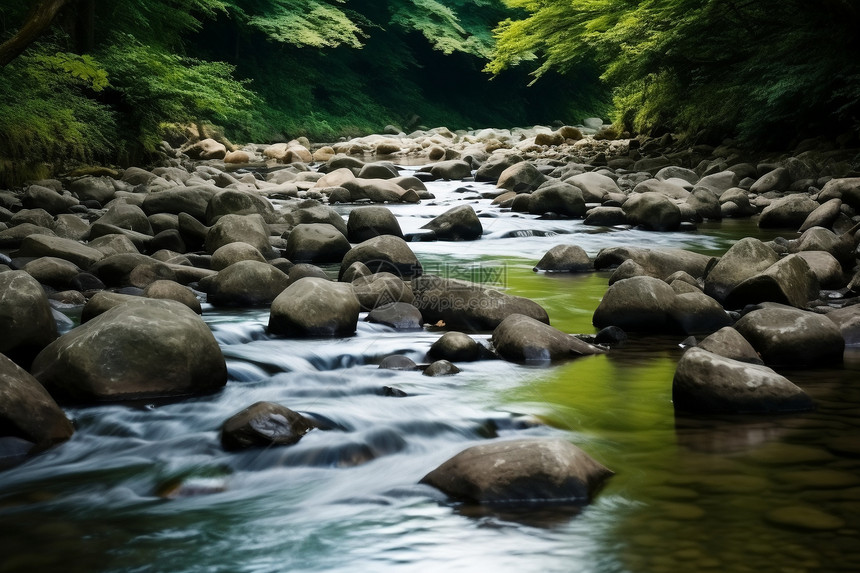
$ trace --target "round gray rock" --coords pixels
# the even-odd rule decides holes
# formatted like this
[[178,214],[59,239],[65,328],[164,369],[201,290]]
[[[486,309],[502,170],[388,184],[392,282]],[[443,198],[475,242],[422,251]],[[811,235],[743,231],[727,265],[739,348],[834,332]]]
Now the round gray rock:
[[113,308],[62,336],[43,350],[33,363],[32,374],[54,396],[77,401],[103,401],[189,395],[212,392],[224,386],[227,380],[226,363],[217,342],[209,328],[198,315],[179,302],[141,298],[139,302],[130,302]]
[[225,450],[233,451],[251,448],[258,448],[274,446],[285,446],[295,444],[314,427],[313,423],[302,415],[279,404],[268,402],[257,402],[232,416],[224,422],[221,428],[221,443]]
[[28,367],[35,356],[46,346],[57,338],[57,329],[47,297],[41,285],[25,271],[14,271],[0,272],[0,348],[0,353],[4,354],[18,363]]
[[360,307],[351,285],[329,281],[321,278],[308,277],[300,279],[285,289],[272,303],[268,328],[270,333],[291,336],[350,336],[355,333]]
[[748,313],[735,324],[735,328],[748,340],[768,365],[776,365],[819,366],[827,364],[837,364],[842,362],[845,343],[840,330],[835,323],[823,315],[798,309],[775,305]]
[[599,354],[605,352],[599,348],[532,318],[523,315],[513,314],[504,319],[494,331],[492,337],[492,343],[497,353],[506,360],[516,362],[541,362],[561,360],[581,356]]

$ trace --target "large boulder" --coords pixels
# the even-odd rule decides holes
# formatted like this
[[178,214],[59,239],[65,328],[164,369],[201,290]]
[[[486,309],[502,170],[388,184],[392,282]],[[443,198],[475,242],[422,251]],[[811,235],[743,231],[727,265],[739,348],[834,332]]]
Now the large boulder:
[[338,278],[342,279],[347,269],[356,262],[360,262],[367,266],[371,273],[388,272],[407,280],[421,275],[423,270],[415,254],[403,239],[392,235],[381,235],[365,241],[353,247],[343,258]]
[[391,180],[385,179],[364,179],[357,178],[343,182],[342,187],[349,191],[352,202],[366,199],[376,203],[397,203],[401,202],[408,203],[417,203],[420,199],[417,193],[413,190],[407,190]]
[[437,488],[456,500],[477,503],[506,505],[565,504],[585,504],[591,501],[603,484],[613,473],[573,444],[561,439],[521,439],[482,444],[468,448],[448,460],[424,477],[421,482]]
[[288,275],[270,264],[253,260],[246,260],[237,262],[220,271],[213,277],[206,282],[207,296],[207,301],[216,306],[245,306],[268,305],[282,292],[286,289],[290,282]]
[[216,187],[208,185],[199,185],[186,187],[165,189],[147,194],[141,206],[144,212],[148,215],[163,213],[170,213],[175,214],[186,213],[200,222],[206,222],[206,211],[211,198],[222,191]]
[[369,206],[353,209],[350,213],[347,225],[347,236],[352,243],[359,243],[380,235],[392,235],[403,239],[403,233],[395,216],[388,208],[380,206]]
[[50,286],[59,290],[64,290],[70,286],[72,280],[82,271],[75,264],[65,260],[53,257],[42,257],[28,262],[23,269],[40,283]]
[[547,177],[543,174],[532,164],[525,161],[515,163],[503,171],[499,176],[497,182],[497,187],[510,191],[521,193],[530,193],[536,189],[547,180]]
[[758,224],[762,228],[782,228],[797,229],[801,227],[810,214],[818,208],[819,204],[803,194],[793,194],[774,201],[762,211]]
[[494,153],[476,170],[475,177],[475,181],[489,181],[494,182],[498,181],[501,174],[510,167],[524,161],[523,157],[513,153],[506,152],[504,153]]
[[428,352],[428,357],[434,360],[445,360],[455,362],[472,361],[479,360],[484,354],[484,348],[476,341],[471,337],[464,333],[456,331],[449,331],[444,334],[432,344]]
[[336,228],[330,224],[320,223],[298,224],[289,234],[285,251],[285,257],[294,262],[326,263],[335,262],[340,262],[345,254],[351,249],[351,245],[345,236]]
[[284,215],[284,221],[292,226],[296,226],[300,224],[319,223],[326,223],[331,225],[338,229],[344,236],[348,236],[347,224],[342,217],[337,211],[330,207],[322,205],[312,206],[294,210]]
[[267,199],[254,193],[230,189],[226,189],[215,194],[208,202],[205,215],[207,225],[213,225],[224,215],[228,214],[241,215],[249,215],[258,214],[266,218],[274,215],[274,209]]
[[687,334],[710,333],[730,325],[732,321],[721,305],[714,299],[701,292],[697,291],[687,292],[676,295],[669,311],[669,315],[679,331]]
[[41,208],[46,210],[49,214],[56,215],[68,212],[69,208],[79,203],[78,199],[75,198],[70,195],[62,195],[53,189],[37,185],[30,185],[25,192],[22,202],[25,208]]
[[763,271],[751,276],[733,288],[723,302],[727,308],[742,308],[747,305],[765,302],[774,302],[801,308],[806,307],[809,301],[817,297],[819,290],[818,278],[804,258],[798,254],[794,254],[779,260]]
[[843,178],[833,179],[827,182],[822,189],[818,199],[820,201],[824,201],[836,198],[840,199],[845,203],[851,206],[855,209],[860,209],[860,177],[852,177],[850,178]]
[[436,178],[448,180],[462,180],[471,176],[471,165],[465,161],[456,159],[441,161],[425,167],[420,170],[430,172]]
[[[4,355],[0,354],[0,440],[10,437],[24,440],[30,443],[26,454],[36,453],[58,443],[68,440],[74,432],[74,428],[63,412],[41,384],[31,375]],[[5,463],[0,456],[0,468]]]
[[420,310],[425,321],[432,324],[442,323],[449,328],[467,331],[482,331],[493,330],[508,316],[514,314],[522,314],[547,324],[549,320],[547,313],[538,303],[525,298],[506,294],[484,285],[467,281],[444,278],[432,275],[425,275],[412,279],[412,288],[415,299],[414,304]]
[[265,264],[266,260],[257,248],[245,242],[240,241],[238,242],[230,243],[218,248],[212,255],[210,262],[210,269],[217,271],[222,270],[237,262],[248,260],[254,260]]
[[422,328],[423,318],[420,312],[411,303],[401,302],[395,302],[379,306],[370,311],[367,316],[366,321],[370,323],[375,323],[390,327],[396,330],[417,330]]
[[285,289],[272,303],[268,328],[270,333],[291,336],[350,336],[355,333],[360,307],[351,285],[333,282],[313,277],[306,277],[298,280]]
[[100,177],[86,176],[70,181],[69,186],[70,191],[81,201],[86,201],[93,200],[103,205],[113,199],[116,193],[116,189],[111,179],[107,177]]
[[148,235],[153,235],[153,230],[147,215],[139,206],[127,203],[121,199],[113,202],[111,206],[103,216],[99,218],[96,222],[106,225],[110,225]]
[[626,331],[667,332],[677,332],[677,326],[670,314],[673,307],[676,295],[672,287],[662,280],[646,276],[640,276],[621,280],[610,286],[593,315],[593,325],[599,328],[616,326]]
[[779,260],[779,255],[772,249],[757,239],[749,237],[737,241],[720,259],[708,273],[705,279],[704,288],[705,293],[723,303],[733,289],[744,281],[767,269]]
[[856,346],[860,345],[860,305],[853,305],[829,312],[825,316],[832,321],[839,327],[846,345],[847,346]]
[[695,347],[687,350],[679,361],[673,380],[673,401],[675,410],[711,414],[756,414],[806,411],[814,408],[814,403],[805,392],[787,379],[766,366],[752,364],[731,359]]
[[563,179],[565,182],[576,186],[580,188],[582,192],[583,198],[586,203],[602,203],[608,193],[620,193],[621,191],[616,182],[611,178],[606,175],[594,172],[586,172]]
[[580,247],[576,245],[557,245],[548,250],[536,265],[533,270],[537,271],[556,272],[585,272],[593,270],[594,267],[586,252]]
[[572,335],[563,332],[533,318],[518,314],[512,314],[505,318],[493,332],[492,343],[497,353],[506,360],[516,362],[546,362],[602,353],[602,349],[587,343]]
[[730,326],[726,326],[710,335],[698,343],[698,347],[709,352],[731,359],[752,364],[763,364],[763,362],[751,344],[734,328]]
[[105,257],[100,251],[75,241],[54,236],[40,235],[29,235],[22,241],[18,256],[25,257],[35,257],[52,256],[72,262],[82,269],[87,269],[95,263]]
[[750,188],[750,192],[758,194],[763,194],[772,191],[786,191],[791,186],[792,180],[790,173],[785,167],[778,167],[763,175],[754,182]]
[[622,209],[630,222],[647,230],[658,231],[672,231],[677,230],[681,222],[681,212],[677,205],[670,199],[662,194],[654,192],[645,192],[631,195],[622,205]]
[[113,308],[62,336],[43,350],[33,362],[32,374],[56,398],[87,402],[189,395],[212,392],[224,386],[227,380],[226,363],[217,342],[206,323],[186,306],[176,301],[143,298]]
[[838,326],[824,315],[779,305],[773,305],[747,313],[735,324],[735,328],[750,342],[766,364],[776,366],[790,365],[799,366],[821,366],[827,364],[837,364],[842,362],[845,345],[845,341]]
[[228,214],[223,216],[211,228],[206,236],[205,249],[210,254],[214,253],[218,248],[233,242],[245,242],[251,244],[263,254],[270,253],[272,249],[269,240],[269,234],[267,226],[261,215],[238,215]]
[[27,368],[36,355],[46,346],[56,339],[58,335],[56,326],[46,294],[38,281],[24,271],[14,271],[0,272],[0,352]]
[[233,451],[251,448],[262,448],[274,446],[288,446],[296,443],[315,426],[312,421],[292,410],[276,403],[266,402],[257,402],[235,414],[225,421],[221,428],[221,443],[225,450]]
[[553,181],[543,185],[532,193],[529,202],[529,213],[541,215],[547,213],[576,218],[584,216],[586,209],[585,202],[581,189],[567,182]]
[[352,283],[354,293],[360,303],[362,310],[368,311],[383,305],[398,302],[411,303],[414,299],[412,292],[408,285],[398,277],[390,273],[382,272],[356,278]]
[[460,205],[448,210],[421,227],[434,232],[437,238],[441,240],[475,240],[480,238],[483,232],[483,227],[473,208],[469,205]]
[[642,267],[647,275],[664,280],[680,270],[695,278],[702,277],[708,266],[713,262],[713,257],[675,248],[650,249],[642,247],[621,246],[604,248],[599,251],[594,263],[596,270],[602,270],[621,265],[625,260],[632,260]]

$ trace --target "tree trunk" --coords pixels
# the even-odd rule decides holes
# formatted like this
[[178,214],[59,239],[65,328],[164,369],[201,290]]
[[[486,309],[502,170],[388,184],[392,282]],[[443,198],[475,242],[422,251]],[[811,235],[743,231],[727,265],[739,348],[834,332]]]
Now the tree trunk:
[[57,13],[70,0],[41,0],[31,8],[23,25],[15,35],[0,46],[0,67],[4,67],[16,58],[46,30],[48,29]]

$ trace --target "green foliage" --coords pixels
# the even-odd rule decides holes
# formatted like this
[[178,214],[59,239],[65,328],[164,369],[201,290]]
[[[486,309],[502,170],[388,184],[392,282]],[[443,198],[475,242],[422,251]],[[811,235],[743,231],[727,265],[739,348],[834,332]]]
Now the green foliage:
[[[800,0],[751,2],[704,0],[649,0],[638,2],[619,0],[505,0],[508,5],[528,11],[526,18],[504,20],[496,30],[498,43],[488,70],[495,73],[535,58],[541,62],[536,79],[551,69],[566,72],[590,61],[601,65],[603,78],[615,91],[616,119],[630,129],[655,132],[670,130],[714,138],[736,135],[748,142],[760,144],[777,143],[837,124],[852,121],[860,101],[857,58],[858,38],[855,31],[860,21],[860,10],[855,3],[835,0],[809,4]],[[822,30],[827,30],[827,41],[822,41]]]
[[[272,41],[295,46],[307,46],[321,48],[343,45],[359,48],[364,34],[360,28],[341,7],[319,0],[267,0],[255,2],[239,0],[229,3],[229,10],[234,19],[255,33],[260,32]],[[343,0],[335,2],[343,5]]]
[[176,123],[201,122],[235,124],[249,118],[247,111],[254,100],[254,94],[248,90],[245,83],[232,78],[233,66],[222,62],[204,61],[165,52],[157,48],[136,42],[133,37],[127,35],[116,38],[101,58],[112,79],[111,88],[119,98],[124,111],[124,122],[137,133],[136,139],[145,149],[152,150],[161,139],[162,125],[166,122]]

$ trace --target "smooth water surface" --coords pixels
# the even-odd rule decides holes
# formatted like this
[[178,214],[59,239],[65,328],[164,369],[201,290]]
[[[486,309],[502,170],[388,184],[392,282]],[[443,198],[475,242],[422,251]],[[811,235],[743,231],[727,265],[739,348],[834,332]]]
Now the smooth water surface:
[[[268,309],[216,310],[206,305],[204,315],[227,357],[230,382],[219,394],[178,401],[107,405],[68,409],[78,431],[71,441],[0,475],[0,571],[106,571],[223,572],[316,571],[555,571],[639,573],[690,571],[743,572],[858,571],[860,562],[860,351],[849,349],[843,368],[782,372],[817,400],[816,412],[772,417],[676,418],[670,388],[682,341],[674,337],[638,337],[607,354],[540,368],[493,361],[460,364],[460,375],[433,379],[414,372],[378,370],[378,362],[388,354],[405,354],[420,364],[441,331],[400,332],[362,322],[355,337],[331,340],[292,340],[267,336]],[[717,254],[755,227],[745,222],[728,222],[689,234],[586,228],[580,221],[540,220],[531,216],[502,213],[479,195],[488,185],[439,182],[428,185],[438,198],[422,205],[392,205],[406,233],[418,230],[430,217],[466,200],[483,216],[485,238],[471,243],[412,243],[427,272],[485,279],[510,293],[532,298],[547,308],[554,326],[573,333],[592,333],[591,316],[606,289],[607,273],[560,276],[534,273],[532,267],[546,250],[558,243],[578,244],[592,255],[607,245],[680,247]],[[568,438],[617,473],[585,511],[551,510],[501,514],[448,503],[439,492],[416,483],[445,459],[483,440],[532,436]],[[228,453],[219,446],[219,427],[227,417],[258,400],[275,401],[316,419],[322,425],[291,447]],[[402,390],[407,397],[393,397],[387,387]]]

